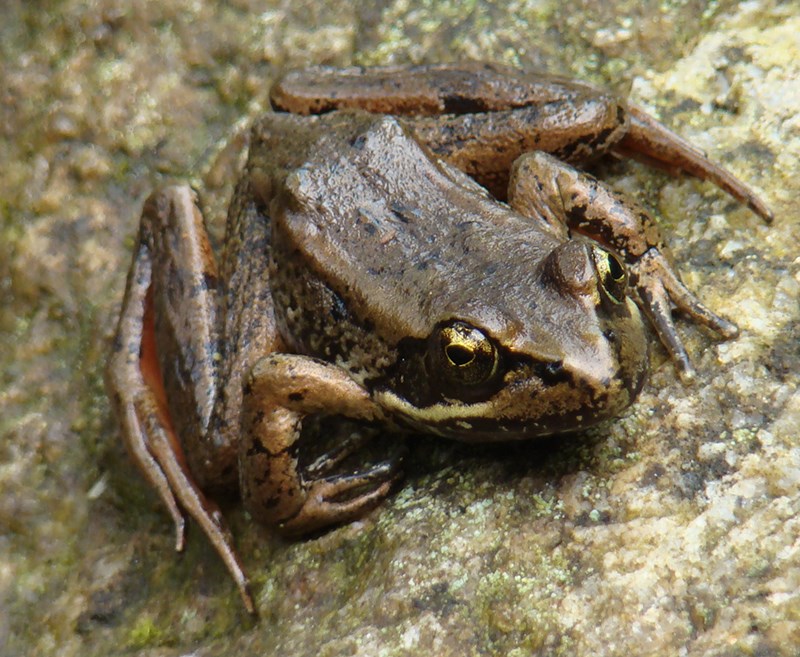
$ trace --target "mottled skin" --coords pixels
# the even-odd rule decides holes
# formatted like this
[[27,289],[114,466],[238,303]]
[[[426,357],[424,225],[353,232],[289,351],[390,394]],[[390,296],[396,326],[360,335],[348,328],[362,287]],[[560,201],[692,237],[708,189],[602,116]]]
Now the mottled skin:
[[[381,501],[401,472],[393,458],[351,475],[333,474],[335,467],[359,445],[350,439],[305,469],[298,466],[298,441],[303,419],[311,415],[343,416],[385,425],[391,431],[418,430],[470,441],[522,439],[582,428],[619,413],[635,399],[646,375],[647,347],[638,307],[645,312],[684,375],[691,376],[691,366],[670,319],[673,306],[727,338],[736,335],[736,326],[708,311],[683,285],[667,260],[657,227],[644,210],[572,166],[612,150],[711,180],[769,220],[769,210],[748,188],[657,122],[608,94],[579,83],[480,64],[381,69],[315,69],[289,74],[272,91],[273,106],[293,113],[267,113],[251,130],[249,159],[231,203],[219,272],[191,189],[175,186],[155,192],[146,202],[108,372],[108,386],[129,448],[175,519],[177,550],[184,545],[184,512],[196,519],[225,561],[250,612],[254,610],[248,584],[220,514],[201,490],[238,485],[250,514],[288,534],[299,534],[356,518]],[[509,204],[498,203],[473,177]]]

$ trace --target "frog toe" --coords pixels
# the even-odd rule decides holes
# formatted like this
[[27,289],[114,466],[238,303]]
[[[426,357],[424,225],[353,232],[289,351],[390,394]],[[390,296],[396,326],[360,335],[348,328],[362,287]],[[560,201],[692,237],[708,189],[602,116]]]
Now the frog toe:
[[661,341],[678,368],[682,379],[689,381],[694,378],[695,371],[672,321],[672,311],[673,307],[698,323],[708,327],[724,339],[732,339],[738,335],[739,329],[735,324],[711,311],[685,286],[664,255],[655,249],[651,249],[634,264],[629,266],[632,286],[635,292],[634,298],[653,325]]
[[287,535],[297,535],[304,534],[339,524],[347,523],[359,518],[380,504],[389,494],[393,485],[402,476],[399,460],[389,460],[378,464],[363,472],[353,474],[332,476],[308,482],[306,490],[307,494],[304,504],[294,516],[280,524],[280,531]]

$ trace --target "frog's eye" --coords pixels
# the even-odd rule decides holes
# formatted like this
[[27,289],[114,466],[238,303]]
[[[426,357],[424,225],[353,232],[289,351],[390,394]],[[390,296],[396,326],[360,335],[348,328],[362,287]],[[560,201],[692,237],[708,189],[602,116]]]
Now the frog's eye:
[[619,304],[624,302],[626,294],[627,282],[627,273],[624,266],[617,256],[610,252],[596,247],[593,251],[594,262],[598,272],[602,289],[605,292],[612,302]]
[[441,327],[431,335],[432,342],[430,352],[434,369],[448,381],[474,386],[489,381],[499,369],[499,353],[493,342],[480,330],[464,322],[454,321]]

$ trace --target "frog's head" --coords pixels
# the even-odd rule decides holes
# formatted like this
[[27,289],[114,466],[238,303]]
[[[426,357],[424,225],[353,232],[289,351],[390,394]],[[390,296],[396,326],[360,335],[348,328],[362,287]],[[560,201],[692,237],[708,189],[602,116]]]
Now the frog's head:
[[467,440],[517,439],[584,428],[617,414],[634,400],[644,381],[647,368],[647,344],[639,310],[627,294],[627,271],[616,255],[588,241],[566,241],[556,246],[528,276],[503,277],[503,271],[492,272],[494,280],[446,308],[425,339],[409,340],[401,344],[398,365],[388,385],[376,392],[376,399],[391,413],[417,428]]

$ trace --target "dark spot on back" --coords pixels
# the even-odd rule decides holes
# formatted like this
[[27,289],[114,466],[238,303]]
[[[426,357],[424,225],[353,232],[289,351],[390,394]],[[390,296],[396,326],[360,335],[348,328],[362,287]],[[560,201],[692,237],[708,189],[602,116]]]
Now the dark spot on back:
[[489,108],[481,98],[465,96],[456,94],[443,97],[444,109],[445,113],[454,114],[468,114],[484,112]]

